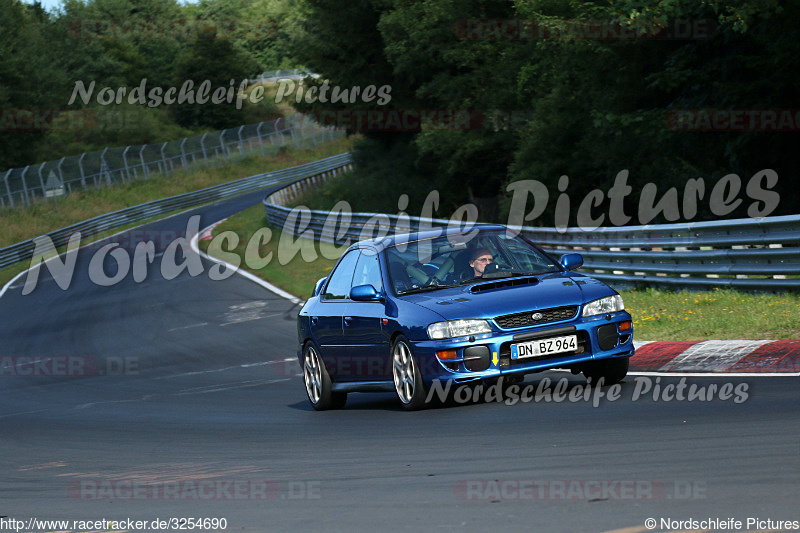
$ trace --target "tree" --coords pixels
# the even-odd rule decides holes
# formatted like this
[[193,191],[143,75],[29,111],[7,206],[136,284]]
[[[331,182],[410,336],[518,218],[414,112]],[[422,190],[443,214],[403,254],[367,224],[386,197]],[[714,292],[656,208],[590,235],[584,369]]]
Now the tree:
[[[234,94],[238,93],[240,83],[248,78],[255,69],[254,61],[235,48],[229,40],[210,39],[197,41],[176,61],[175,68],[174,86],[181,86],[188,80],[193,80],[196,93],[203,82],[208,81],[212,91],[218,88],[234,87]],[[175,105],[173,109],[176,122],[185,127],[208,127],[214,129],[222,129],[243,124],[246,116],[242,105],[237,106],[235,96],[232,101],[216,104],[184,103]]]
[[0,18],[3,22],[4,31],[0,32],[0,108],[3,120],[0,126],[0,169],[28,164],[45,136],[44,130],[33,128],[20,112],[36,112],[53,108],[58,102],[57,94],[58,82],[63,77],[58,69],[46,59],[49,45],[42,27],[48,23],[47,14],[41,10],[41,5],[27,6],[16,0],[0,0]]

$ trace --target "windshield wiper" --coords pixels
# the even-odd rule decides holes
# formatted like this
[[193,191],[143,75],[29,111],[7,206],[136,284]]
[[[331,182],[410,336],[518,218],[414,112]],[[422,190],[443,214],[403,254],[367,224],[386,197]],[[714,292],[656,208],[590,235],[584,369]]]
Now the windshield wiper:
[[494,280],[515,277],[534,276],[543,274],[552,273],[547,271],[541,272],[528,272],[506,271],[504,272],[494,272],[486,274],[481,277],[476,277],[468,279],[461,283],[464,284],[486,280]]
[[510,271],[505,272],[495,272],[484,275],[482,279],[494,279],[510,277],[533,276],[548,273],[547,271],[541,272],[526,272]]
[[457,285],[442,284],[438,285],[429,285],[418,287],[411,288],[404,291],[398,292],[398,295],[402,295],[418,293],[447,288],[457,287]]

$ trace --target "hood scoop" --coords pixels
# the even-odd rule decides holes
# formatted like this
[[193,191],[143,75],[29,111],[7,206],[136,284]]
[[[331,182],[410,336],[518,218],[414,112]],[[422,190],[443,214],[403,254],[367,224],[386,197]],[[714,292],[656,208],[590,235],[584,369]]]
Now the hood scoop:
[[473,293],[510,287],[517,286],[530,285],[539,283],[539,279],[535,277],[520,277],[516,278],[511,278],[477,284],[470,288],[470,292]]

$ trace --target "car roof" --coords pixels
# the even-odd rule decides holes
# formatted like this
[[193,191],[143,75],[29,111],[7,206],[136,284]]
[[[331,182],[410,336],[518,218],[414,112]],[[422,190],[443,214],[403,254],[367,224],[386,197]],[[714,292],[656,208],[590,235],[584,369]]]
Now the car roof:
[[379,239],[368,239],[360,241],[352,245],[349,249],[362,248],[370,248],[379,251],[396,245],[411,243],[448,235],[469,233],[475,230],[507,230],[505,226],[499,224],[481,223],[477,223],[467,228],[458,227],[450,228],[444,227],[434,228],[427,230],[402,233],[384,237]]

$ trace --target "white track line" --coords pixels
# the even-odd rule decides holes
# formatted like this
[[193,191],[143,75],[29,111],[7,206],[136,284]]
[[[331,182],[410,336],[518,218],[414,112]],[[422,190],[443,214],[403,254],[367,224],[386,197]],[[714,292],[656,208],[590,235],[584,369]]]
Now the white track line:
[[224,265],[237,273],[269,290],[279,296],[297,305],[301,304],[305,301],[297,297],[262,279],[247,271],[242,268],[237,267],[220,259],[211,256],[201,251],[198,246],[199,236],[212,229],[226,219],[223,219],[201,230],[191,239],[190,244],[193,251],[202,257],[213,262]]
[[800,372],[796,373],[788,373],[762,372],[758,373],[752,372],[671,372],[645,371],[635,371],[626,373],[629,376],[674,377],[697,377],[714,378],[737,377],[800,377]]

